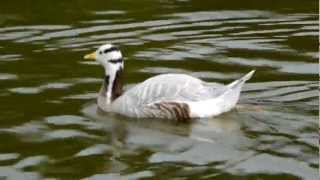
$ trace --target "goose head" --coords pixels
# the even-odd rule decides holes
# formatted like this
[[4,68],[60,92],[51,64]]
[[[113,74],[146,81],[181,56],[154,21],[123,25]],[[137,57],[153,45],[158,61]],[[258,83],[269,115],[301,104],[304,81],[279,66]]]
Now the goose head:
[[97,49],[97,50],[91,53],[84,56],[84,59],[88,59],[95,60],[104,67],[105,73],[104,81],[103,86],[100,93],[103,100],[97,100],[100,101],[105,101],[102,103],[109,104],[118,97],[122,94],[122,73],[124,64],[122,54],[120,50],[117,46],[110,44],[106,44],[101,46]]
[[122,54],[119,48],[116,46],[112,44],[106,44],[101,46],[97,49],[97,50],[91,53],[84,56],[84,60],[85,59],[95,60],[104,67],[106,74],[110,76],[114,74],[119,70],[123,69],[123,59]]

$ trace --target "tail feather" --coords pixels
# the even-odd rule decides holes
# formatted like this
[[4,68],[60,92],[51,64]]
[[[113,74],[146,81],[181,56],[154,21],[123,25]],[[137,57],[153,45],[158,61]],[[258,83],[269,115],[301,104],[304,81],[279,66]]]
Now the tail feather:
[[238,101],[240,95],[241,89],[244,83],[251,78],[255,71],[253,70],[241,78],[233,82],[228,85],[226,85],[226,88],[222,94],[217,97],[210,99],[202,101],[190,102],[186,103],[189,105],[190,109],[190,117],[193,118],[206,117],[215,116],[228,111],[234,107]]
[[253,70],[251,71],[241,78],[235,81],[234,81],[226,86],[229,87],[227,88],[233,89],[237,87],[241,84],[242,84],[251,78],[255,72],[255,70]]

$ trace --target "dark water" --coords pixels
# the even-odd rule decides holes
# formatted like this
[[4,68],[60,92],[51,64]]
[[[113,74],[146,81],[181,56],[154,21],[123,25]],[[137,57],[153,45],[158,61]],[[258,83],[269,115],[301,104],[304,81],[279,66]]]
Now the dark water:
[[[125,0],[115,1],[91,0],[53,1],[3,0],[0,7],[0,178],[17,179],[139,179],[143,178],[166,179],[170,178],[187,179],[318,179],[319,158],[318,93],[318,28],[318,3],[314,0],[243,1],[147,0],[133,1]],[[101,82],[102,68],[94,63],[83,61],[82,56],[107,42],[120,45],[126,58],[125,75],[127,88],[156,74],[172,72],[187,73],[208,81],[227,83],[253,69],[258,71],[244,89],[238,108],[217,118],[199,120],[189,124],[176,124],[164,121],[128,119],[112,115],[100,114],[96,112],[95,98]]]

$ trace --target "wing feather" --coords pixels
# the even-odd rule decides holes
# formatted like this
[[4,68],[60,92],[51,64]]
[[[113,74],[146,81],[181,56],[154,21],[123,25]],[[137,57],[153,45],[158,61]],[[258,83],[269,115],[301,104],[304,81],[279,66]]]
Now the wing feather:
[[188,75],[182,74],[163,74],[150,78],[134,87],[130,89],[124,94],[125,98],[133,98],[137,104],[135,105],[141,106],[156,102],[163,101],[194,101],[203,100],[214,97],[220,89],[225,86],[217,84],[213,85],[202,81],[201,80]]

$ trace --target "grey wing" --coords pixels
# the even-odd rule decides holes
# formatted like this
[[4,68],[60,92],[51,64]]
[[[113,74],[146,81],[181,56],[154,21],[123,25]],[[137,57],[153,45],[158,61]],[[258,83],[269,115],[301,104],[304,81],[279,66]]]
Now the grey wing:
[[219,96],[224,93],[227,89],[227,86],[226,86],[222,84],[211,82],[209,83],[205,83],[205,85],[208,90],[210,95],[210,99],[213,98],[215,98]]
[[204,82],[199,79],[187,75],[179,74],[167,74],[163,75],[159,75],[149,79],[139,84],[135,87],[131,89],[125,94],[131,98],[134,98],[138,105],[144,105],[161,101],[196,101],[209,99],[214,97],[222,93],[225,86],[220,84],[214,83],[208,83]]

